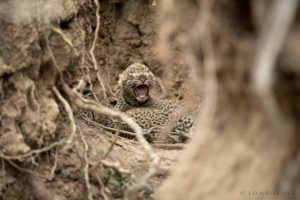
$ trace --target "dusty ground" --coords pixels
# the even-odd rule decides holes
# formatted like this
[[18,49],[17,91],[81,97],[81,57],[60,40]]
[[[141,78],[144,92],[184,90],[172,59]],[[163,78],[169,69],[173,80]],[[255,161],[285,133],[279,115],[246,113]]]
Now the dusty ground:
[[[265,59],[263,52],[271,53],[273,49],[265,49],[263,43],[269,38],[280,41],[267,25],[278,24],[275,17],[266,18],[272,1],[192,0],[176,0],[164,1],[142,0],[7,0],[0,2],[0,154],[1,161],[0,178],[0,199],[124,199],[132,187],[152,171],[156,157],[151,154],[151,158],[140,140],[117,137],[94,123],[83,119],[81,114],[83,108],[92,107],[100,113],[100,119],[104,119],[102,104],[111,108],[118,98],[117,80],[120,73],[131,63],[140,62],[148,65],[160,81],[153,95],[180,101],[188,111],[200,109],[201,113],[195,136],[187,150],[179,146],[162,146],[151,144],[155,152],[161,159],[157,174],[148,181],[150,187],[143,187],[135,199],[184,199],[188,194],[190,199],[241,199],[240,190],[251,189],[254,184],[257,190],[277,191],[288,188],[299,193],[299,121],[300,117],[299,46],[299,10],[294,10],[295,18],[289,30],[277,26],[278,32],[286,30],[286,39],[281,41],[282,47],[275,52],[272,69],[263,77],[259,70],[269,66],[257,61]],[[263,90],[257,84],[259,80],[266,84]],[[175,163],[182,156],[181,163]],[[161,189],[161,196],[156,192]],[[206,98],[200,98],[204,93]]]
[[[85,170],[88,165],[90,191],[93,199],[124,199],[124,191],[149,170],[149,159],[143,149],[137,141],[120,137],[114,138],[113,134],[75,117],[77,132],[72,144],[59,144],[41,152],[37,151],[69,136],[71,131],[69,126],[70,122],[64,106],[53,92],[54,85],[62,91],[57,66],[59,67],[67,84],[72,87],[78,84],[79,80],[84,80],[89,83],[83,93],[87,98],[100,101],[103,105],[112,106],[114,99],[110,90],[115,93],[117,98],[118,91],[116,87],[118,76],[128,65],[137,62],[145,63],[161,81],[161,85],[155,88],[154,95],[184,102],[190,95],[187,78],[187,69],[180,60],[174,60],[168,64],[173,66],[174,71],[168,71],[158,60],[155,41],[157,36],[156,27],[156,12],[157,8],[152,1],[120,1],[108,0],[100,1],[100,31],[95,50],[95,54],[98,65],[98,70],[94,69],[91,57],[88,53],[92,46],[96,25],[96,7],[94,3],[89,1],[61,1],[45,2],[48,7],[38,6],[38,1],[28,2],[21,4],[14,2],[1,4],[0,14],[0,23],[4,30],[0,37],[0,54],[1,126],[2,171],[0,181],[1,199],[88,199],[88,194]],[[151,179],[150,184],[152,192],[139,194],[140,199],[153,199],[153,193],[170,172],[182,152],[182,148],[168,149],[154,146],[155,151],[161,158],[161,168],[158,175]],[[99,71],[109,98],[106,99],[97,77]],[[73,101],[62,92],[67,101]],[[117,141],[111,150],[112,142]],[[22,6],[26,6],[27,10],[22,10]]]

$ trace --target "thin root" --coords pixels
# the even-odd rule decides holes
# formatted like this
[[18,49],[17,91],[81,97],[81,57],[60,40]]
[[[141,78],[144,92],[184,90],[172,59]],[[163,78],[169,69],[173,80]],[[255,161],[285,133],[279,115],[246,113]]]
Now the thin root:
[[89,167],[88,150],[88,145],[84,138],[82,131],[79,128],[79,133],[80,139],[84,147],[84,156],[83,154],[84,160],[84,164],[83,171],[84,175],[85,183],[87,190],[88,196],[88,200],[93,200],[92,194],[91,192],[91,188],[89,176]]

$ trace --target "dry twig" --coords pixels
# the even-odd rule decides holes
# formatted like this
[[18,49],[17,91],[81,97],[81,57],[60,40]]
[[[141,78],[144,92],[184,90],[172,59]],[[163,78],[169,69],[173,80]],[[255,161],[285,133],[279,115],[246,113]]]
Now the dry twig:
[[169,150],[182,150],[186,147],[185,146],[184,144],[175,144],[159,143],[154,143],[152,146],[155,148]]
[[96,60],[95,53],[94,55],[95,47],[97,42],[100,29],[100,5],[98,0],[94,0],[94,2],[96,6],[96,26],[94,38],[91,49],[90,50],[90,54],[93,62],[94,68],[97,74],[97,78],[100,84],[103,91],[103,93],[105,97],[105,99],[109,99],[107,97],[107,92],[99,71],[98,64]]
[[55,157],[54,164],[51,170],[51,172],[48,179],[49,180],[51,181],[54,177],[55,171],[57,167],[58,157],[59,148],[57,148],[55,153]]
[[111,144],[107,151],[103,157],[103,159],[106,159],[109,155],[111,151],[112,151],[114,146],[116,142],[118,137],[120,134],[121,129],[119,128],[118,127],[117,131],[114,136]]
[[[113,93],[111,88],[107,82],[106,79],[104,79],[101,77],[99,67],[94,53],[96,44],[97,42],[100,29],[100,4],[98,0],[94,0],[94,4],[96,5],[96,26],[94,38],[91,49],[90,48],[90,53],[94,68],[96,72],[97,78],[97,79],[99,82],[103,91],[104,96],[106,100],[110,102],[111,98],[108,98],[107,94],[110,97],[116,98],[114,93]],[[107,90],[108,88],[108,92]]]
[[[118,129],[112,128],[96,122],[88,118],[89,117],[84,117],[83,119],[89,123],[95,126],[103,129],[108,131],[112,131],[117,133],[118,131]],[[122,130],[120,130],[120,133],[130,136],[134,137],[136,136],[135,133]]]
[[[94,38],[91,49],[90,50],[90,54],[92,57],[92,59],[94,64],[97,63],[96,60],[94,53],[95,48],[97,40],[98,40],[98,36],[100,29],[100,5],[98,0],[94,0],[94,2],[96,6],[96,26]],[[95,70],[97,66],[98,65],[95,65]]]
[[83,170],[85,182],[87,190],[88,196],[88,200],[93,200],[92,194],[91,192],[91,188],[89,176],[89,165],[88,152],[89,148],[87,142],[85,140],[82,132],[80,128],[78,132],[79,132],[80,139],[84,147],[84,152],[83,156],[84,160],[84,165]]
[[83,65],[87,72],[85,74],[83,70],[82,70],[85,75],[86,78],[88,83],[89,83],[89,89],[93,96],[96,101],[99,102],[99,100],[97,96],[93,90],[93,84],[91,80],[90,74],[88,73],[90,73],[90,69],[89,68],[88,63],[83,62]]
[[78,55],[78,53],[76,49],[75,49],[73,44],[71,40],[69,39],[68,38],[63,32],[62,30],[54,26],[51,26],[51,30],[60,35],[61,37],[72,50],[74,51],[75,55]]
[[66,141],[63,139],[61,140],[60,141],[51,143],[49,146],[39,149],[32,150],[26,153],[19,155],[6,155],[2,153],[0,153],[0,158],[7,160],[21,160],[23,158],[35,155],[36,154],[40,154],[42,153],[50,150],[57,146],[61,145]]
[[[131,172],[129,170],[125,169],[122,168],[119,163],[113,163],[106,160],[101,160],[101,164],[103,164],[103,166],[110,168],[119,173],[124,174],[131,174]],[[95,168],[96,170],[97,166],[97,164]]]
[[71,133],[67,141],[66,141],[69,145],[73,142],[76,131],[76,126],[74,118],[73,111],[71,107],[67,101],[65,100],[59,92],[57,88],[54,86],[52,89],[57,97],[61,102],[63,104],[66,111],[67,112],[70,123],[71,129]]

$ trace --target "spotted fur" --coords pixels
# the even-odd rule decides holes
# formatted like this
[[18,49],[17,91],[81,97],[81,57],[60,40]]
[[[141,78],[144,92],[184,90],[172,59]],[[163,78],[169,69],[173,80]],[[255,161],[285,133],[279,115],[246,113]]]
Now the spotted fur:
[[[155,128],[159,128],[164,127],[168,124],[171,124],[172,127],[169,129],[171,138],[176,138],[174,142],[181,142],[186,140],[189,136],[189,132],[193,125],[193,121],[192,117],[179,112],[180,106],[170,100],[161,100],[152,98],[151,94],[151,90],[153,86],[155,81],[153,73],[148,69],[148,67],[142,64],[136,63],[137,64],[130,65],[120,76],[119,82],[118,82],[121,87],[121,96],[120,100],[116,103],[115,109],[119,110],[124,112],[135,119],[138,124],[146,131]],[[149,88],[149,92],[147,101],[141,103],[137,101],[134,94],[131,89],[137,79],[142,76],[146,78]],[[123,126],[121,129],[130,130],[127,126]]]

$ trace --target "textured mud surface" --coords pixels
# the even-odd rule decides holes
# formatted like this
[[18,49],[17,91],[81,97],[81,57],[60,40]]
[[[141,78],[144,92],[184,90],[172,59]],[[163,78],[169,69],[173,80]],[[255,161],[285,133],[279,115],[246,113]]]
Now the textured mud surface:
[[[260,98],[265,95],[253,85],[256,75],[254,61],[258,58],[261,35],[269,7],[269,2],[218,0],[214,1],[174,0],[167,1],[135,0],[8,0],[0,2],[0,179],[0,199],[124,199],[130,188],[144,178],[153,166],[153,158],[140,141],[117,136],[105,130],[95,122],[84,119],[80,98],[76,94],[94,102],[110,107],[116,103],[120,89],[117,84],[120,73],[132,63],[139,62],[149,66],[159,81],[154,88],[154,95],[180,102],[188,113],[201,111],[194,137],[186,151],[184,145],[150,144],[161,159],[156,175],[149,179],[149,188],[142,184],[136,199],[186,199],[236,199],[240,199],[241,186],[250,188],[257,184],[257,191],[270,189],[277,191],[281,184],[299,194],[299,105],[299,45],[299,10],[284,42],[271,75],[270,98]],[[270,99],[280,115],[268,113]],[[180,157],[184,158],[176,165]],[[99,119],[106,119],[100,114]]]
[[[148,170],[148,159],[142,147],[135,141],[119,137],[111,152],[106,155],[114,139],[113,135],[100,128],[76,119],[77,131],[83,133],[87,147],[76,134],[74,144],[50,146],[70,135],[69,120],[63,105],[53,91],[53,86],[60,88],[59,77],[61,71],[67,84],[73,87],[82,79],[90,84],[84,93],[88,99],[96,99],[106,105],[110,105],[105,96],[88,53],[92,45],[96,25],[95,4],[89,1],[44,1],[44,6],[39,5],[39,1],[26,1],[22,3],[15,1],[0,3],[0,24],[1,28],[0,41],[0,102],[1,106],[0,115],[0,147],[2,160],[1,164],[2,172],[0,176],[0,194],[2,199],[87,199],[86,181],[83,168],[87,164],[84,156],[87,152],[89,163],[90,189],[92,196],[96,199],[122,199],[126,188]],[[175,62],[174,72],[169,72],[158,60],[155,49],[156,34],[156,8],[151,1],[119,1],[108,0],[100,2],[100,31],[95,50],[96,57],[105,86],[111,88],[113,92],[117,92],[116,86],[119,74],[130,64],[137,62],[145,63],[161,81],[162,86],[155,88],[156,95],[161,95],[177,100],[182,100],[188,96],[184,91],[186,77],[187,73],[182,64]],[[151,186],[156,188],[167,173],[171,166],[179,157],[181,150],[168,150],[156,149],[157,153],[161,156],[163,170],[160,175],[151,181]],[[141,198],[152,199],[152,194],[141,194]],[[130,171],[130,175],[119,171],[121,168]],[[103,164],[101,160],[109,163]]]

